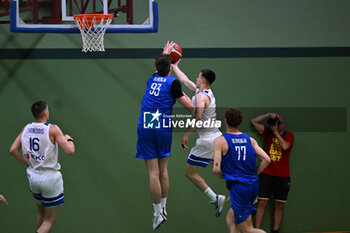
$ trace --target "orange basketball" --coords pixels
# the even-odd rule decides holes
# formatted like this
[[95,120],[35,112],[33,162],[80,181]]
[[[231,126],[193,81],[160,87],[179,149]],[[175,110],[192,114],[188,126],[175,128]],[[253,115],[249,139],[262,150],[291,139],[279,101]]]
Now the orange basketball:
[[182,48],[177,44],[175,44],[170,53],[171,61],[172,63],[176,63],[180,58],[181,60],[182,54]]

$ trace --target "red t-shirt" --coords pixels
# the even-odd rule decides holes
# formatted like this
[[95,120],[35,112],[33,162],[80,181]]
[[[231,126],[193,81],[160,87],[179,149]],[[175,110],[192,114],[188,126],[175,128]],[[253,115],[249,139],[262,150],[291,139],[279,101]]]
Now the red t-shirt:
[[292,146],[289,150],[283,151],[278,140],[274,135],[273,133],[269,128],[265,127],[262,136],[264,137],[265,141],[265,152],[270,156],[271,162],[263,171],[262,173],[268,174],[273,176],[282,177],[290,177],[289,164],[289,158],[294,142],[294,137],[293,133],[288,132],[283,136],[282,134],[282,138],[286,141],[289,142]]

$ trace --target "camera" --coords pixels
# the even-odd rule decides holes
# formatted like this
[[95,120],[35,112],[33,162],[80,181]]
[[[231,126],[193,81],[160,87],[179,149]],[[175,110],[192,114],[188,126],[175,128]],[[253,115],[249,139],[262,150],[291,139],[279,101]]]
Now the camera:
[[267,121],[267,123],[271,126],[275,126],[277,124],[279,126],[281,122],[280,121],[278,117],[274,117],[276,118],[269,118]]

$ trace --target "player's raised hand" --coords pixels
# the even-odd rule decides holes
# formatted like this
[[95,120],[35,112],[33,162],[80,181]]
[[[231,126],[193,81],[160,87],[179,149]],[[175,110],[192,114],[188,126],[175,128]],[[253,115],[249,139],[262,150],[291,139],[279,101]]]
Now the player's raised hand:
[[168,40],[163,49],[163,54],[170,54],[171,51],[175,44],[173,41],[169,42]]
[[173,63],[171,63],[171,67],[174,68],[176,66],[177,67],[181,60],[180,58],[177,62]]

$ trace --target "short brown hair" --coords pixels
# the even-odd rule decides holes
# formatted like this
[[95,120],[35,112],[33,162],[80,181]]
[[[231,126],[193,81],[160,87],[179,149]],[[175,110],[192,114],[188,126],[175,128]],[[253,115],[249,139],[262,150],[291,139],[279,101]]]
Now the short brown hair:
[[210,86],[214,81],[215,81],[216,77],[215,73],[211,70],[207,69],[202,69],[201,72],[204,79],[206,79],[206,80]]
[[241,123],[243,119],[243,115],[241,110],[238,108],[232,107],[230,107],[226,109],[225,114],[225,118],[227,122],[228,126],[233,127],[238,127]]
[[40,118],[43,116],[43,112],[44,112],[47,106],[47,103],[43,101],[38,101],[34,103],[31,108],[32,113],[35,119]]

